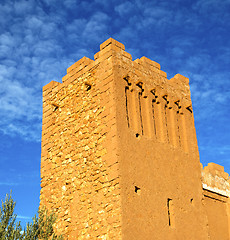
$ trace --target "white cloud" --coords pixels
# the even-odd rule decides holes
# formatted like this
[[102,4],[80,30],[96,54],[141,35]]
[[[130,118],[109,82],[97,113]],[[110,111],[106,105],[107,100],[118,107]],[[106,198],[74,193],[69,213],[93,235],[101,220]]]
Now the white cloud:
[[25,23],[26,21],[27,27],[28,28],[34,31],[38,31],[42,26],[44,24],[42,20],[40,18],[42,17],[34,16],[29,16],[28,18],[27,16]]
[[[0,71],[1,92],[0,99],[0,131],[9,135],[19,135],[25,139],[35,141],[40,141],[41,123],[41,100],[42,94],[41,90],[42,86],[53,80],[60,81],[65,74],[67,69],[72,63],[85,55],[89,55],[89,51],[83,46],[87,43],[94,44],[97,40],[99,43],[106,34],[108,26],[109,16],[102,12],[98,11],[91,15],[88,20],[81,18],[76,18],[71,24],[67,24],[64,18],[63,9],[59,8],[61,15],[58,16],[52,9],[56,6],[49,2],[41,1],[37,4],[33,1],[27,1],[21,0],[13,4],[12,3],[0,4],[0,9],[4,9],[4,13],[6,13],[8,21],[0,21],[3,26],[0,33],[0,56],[1,60]],[[65,0],[64,5],[68,6],[74,2]],[[23,19],[19,16],[24,12]],[[46,14],[47,8],[50,14]]]
[[14,45],[14,40],[11,34],[9,33],[3,33],[5,34],[1,34],[0,37],[0,43],[1,45],[5,45],[11,47]]
[[119,15],[125,17],[126,15],[126,14],[130,13],[130,12],[135,10],[135,5],[129,1],[125,1],[127,2],[124,2],[121,4],[117,6],[115,6],[115,11],[119,13]]
[[0,182],[0,186],[18,186],[19,184],[15,182]]
[[14,10],[15,14],[24,15],[27,13],[31,12],[35,6],[35,2],[33,0],[29,0],[31,1],[29,2],[25,0],[20,0],[22,1],[15,1],[14,4]]
[[209,13],[221,11],[222,12],[225,8],[230,6],[230,1],[228,0],[221,0],[223,1],[215,0],[199,0],[195,2],[194,3],[194,7],[195,9],[200,11],[204,13]]
[[[20,0],[15,2],[7,1],[0,3],[0,57],[1,61],[0,70],[1,93],[0,98],[0,130],[6,134],[17,134],[27,139],[40,139],[41,115],[41,87],[52,80],[60,81],[65,74],[66,68],[83,56],[91,57],[99,49],[99,45],[111,35],[126,45],[128,51],[136,58],[145,55],[161,64],[163,70],[168,68],[168,75],[179,72],[190,77],[191,81],[192,96],[195,101],[203,102],[199,106],[200,112],[206,113],[205,105],[209,103],[211,95],[215,95],[214,104],[225,104],[228,98],[221,96],[221,84],[216,87],[215,76],[219,82],[228,77],[227,70],[218,79],[221,69],[216,69],[215,75],[211,70],[217,66],[212,62],[213,54],[202,49],[192,31],[199,32],[204,23],[199,9],[211,9],[218,1],[199,0],[192,4],[193,8],[186,7],[176,8],[174,4],[170,4],[166,1],[159,2],[155,1],[111,1],[110,6],[105,2],[96,0],[91,2],[70,0],[60,1],[33,1]],[[215,56],[218,61],[227,64],[230,53],[229,48],[223,44],[219,49],[221,54]],[[229,2],[224,0],[220,5],[226,7]],[[214,84],[209,86],[205,85],[206,79]]]
[[109,16],[107,14],[100,12],[96,12],[89,20],[86,24],[84,30],[82,34],[83,40],[84,38],[87,42],[90,41],[98,42],[102,40],[107,35],[108,27]]
[[218,152],[229,152],[230,150],[230,145],[227,145],[223,146],[204,146],[200,147],[200,149],[205,150],[210,150]]
[[71,9],[79,4],[79,1],[77,0],[64,0],[63,2],[64,6],[68,9]]
[[32,217],[27,216],[17,215],[18,220],[19,219],[28,220],[32,220]]
[[[16,63],[10,59],[7,61],[5,61],[5,65],[0,65],[0,80],[1,84],[0,95],[0,130],[5,134],[11,135],[18,134],[26,138],[26,137],[30,136],[30,139],[39,140],[40,136],[37,136],[37,129],[36,125],[40,126],[41,118],[41,104],[40,99],[35,92],[37,90],[26,86],[18,80],[14,80],[15,78],[17,79],[17,68],[13,66],[8,68],[8,65],[16,65]],[[31,129],[28,129],[30,125]]]

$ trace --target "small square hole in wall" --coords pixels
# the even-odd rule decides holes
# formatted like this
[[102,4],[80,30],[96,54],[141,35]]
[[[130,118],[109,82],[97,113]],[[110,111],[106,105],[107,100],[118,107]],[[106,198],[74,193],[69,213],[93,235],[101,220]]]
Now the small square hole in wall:
[[194,112],[192,111],[192,107],[190,106],[186,108],[190,113]]
[[137,132],[135,136],[137,137],[135,138],[140,138],[140,134],[138,133]]
[[53,112],[57,111],[59,107],[58,105],[53,103],[52,105],[53,107]]
[[140,195],[141,189],[139,187],[135,186],[135,194],[136,192],[139,196]]
[[91,84],[87,83],[85,83],[86,89],[86,91],[88,91],[92,88]]

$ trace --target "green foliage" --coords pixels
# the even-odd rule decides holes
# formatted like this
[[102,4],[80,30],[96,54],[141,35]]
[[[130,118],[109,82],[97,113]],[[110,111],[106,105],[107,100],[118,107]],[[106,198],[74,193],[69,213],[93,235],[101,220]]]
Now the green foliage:
[[28,223],[25,229],[23,231],[20,222],[16,222],[16,216],[18,215],[14,214],[15,203],[10,195],[6,194],[5,202],[2,201],[2,205],[0,209],[0,240],[60,240],[64,238],[55,234],[53,229],[53,225],[56,220],[56,215],[53,213],[49,214],[47,210],[44,208],[38,211],[38,217],[35,215],[32,223]]
[[6,197],[5,202],[2,201],[2,205],[0,209],[0,238],[1,240],[8,239],[22,239],[21,236],[22,226],[21,228],[20,222],[18,223],[16,223],[16,216],[14,213],[15,204],[16,204],[13,200],[10,193],[10,195],[7,194]]

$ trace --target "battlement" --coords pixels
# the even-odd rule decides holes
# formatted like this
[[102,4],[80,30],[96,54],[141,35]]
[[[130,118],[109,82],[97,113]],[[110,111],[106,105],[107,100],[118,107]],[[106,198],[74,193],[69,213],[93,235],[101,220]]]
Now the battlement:
[[[100,51],[94,55],[94,60],[84,57],[79,60],[67,69],[67,73],[62,79],[62,83],[52,81],[43,88],[42,150],[41,157],[41,204],[56,212],[58,216],[55,226],[56,231],[63,234],[68,240],[83,239],[114,239],[118,240],[145,239],[178,239],[209,240],[207,214],[209,218],[210,228],[215,229],[216,224],[213,217],[213,213],[226,222],[226,205],[229,194],[229,182],[228,175],[221,166],[211,163],[202,171],[203,186],[202,190],[200,165],[189,85],[189,79],[179,74],[169,80],[166,73],[161,70],[160,64],[145,57],[133,60],[131,55],[125,51],[125,45],[111,38],[100,45]],[[221,223],[221,233],[215,231],[220,239],[227,239],[228,227]]]
[[110,38],[104,42],[100,45],[100,50],[102,50],[110,45],[113,45],[121,49],[121,50],[125,50],[125,46],[121,43],[112,38]]
[[230,197],[230,183],[229,174],[224,171],[224,167],[220,165],[213,163],[208,163],[208,166],[204,167],[203,171],[202,172],[202,181],[203,189],[211,191],[224,196]]
[[[160,64],[145,57],[132,61],[132,56],[125,51],[125,46],[114,39],[110,38],[100,45],[100,51],[94,55],[95,60],[84,57],[75,63],[67,69],[67,74],[62,78],[63,84],[53,82],[44,87],[44,99],[50,91],[45,91],[51,87],[54,94],[62,88],[71,84],[84,84],[102,86],[102,81],[105,87],[111,81],[109,77],[113,75],[114,69],[118,72],[123,73],[115,80],[115,84],[122,86],[125,93],[126,115],[127,126],[138,136],[143,136],[155,139],[161,142],[169,143],[174,147],[181,147],[187,152],[196,147],[196,137],[193,130],[189,130],[193,124],[193,115],[188,78],[178,74],[169,80],[167,78],[167,74],[161,70]],[[93,77],[95,71],[102,67],[107,68],[106,72],[99,70],[104,73],[100,75],[100,80]],[[109,80],[103,80],[106,76]],[[184,120],[188,118],[191,120]]]
[[[172,78],[168,81],[166,81],[167,75],[161,68],[160,64],[145,57],[132,61],[132,56],[125,51],[125,46],[121,43],[111,38],[110,38],[104,42],[100,45],[100,51],[94,55],[94,61],[86,57],[82,58],[72,65],[67,69],[67,75],[62,78],[64,84],[67,80],[67,84],[73,81],[78,77],[91,69],[107,59],[108,63],[112,61],[112,57],[116,57],[115,65],[119,63],[118,59],[119,60],[131,61],[134,68],[134,72],[138,77],[138,72],[143,71],[148,77],[152,75],[152,79],[158,76],[162,78],[160,82],[156,83],[161,88],[170,89],[174,88],[174,90],[178,89],[179,93],[176,95],[180,95],[180,91],[188,92],[188,86],[185,86],[185,84],[188,85],[188,78],[185,77],[179,74],[177,74]],[[152,86],[150,87],[154,87],[154,81],[151,82]],[[165,83],[169,87],[164,87]]]

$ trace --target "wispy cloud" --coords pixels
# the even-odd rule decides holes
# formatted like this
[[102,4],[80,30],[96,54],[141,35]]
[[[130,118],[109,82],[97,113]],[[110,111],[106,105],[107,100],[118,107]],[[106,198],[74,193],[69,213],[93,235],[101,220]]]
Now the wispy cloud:
[[19,184],[15,182],[0,182],[0,186],[18,186]]
[[202,150],[215,151],[219,152],[223,154],[223,153],[230,152],[230,145],[225,145],[227,146],[201,146],[200,149]]
[[228,13],[224,11],[226,10],[225,9],[230,7],[230,3],[229,0],[224,0],[220,1],[216,0],[199,0],[195,2],[193,6],[194,9],[197,10],[203,14],[219,14],[223,16],[223,11],[226,15]]
[[133,14],[133,10],[134,12],[136,8],[135,3],[129,2],[131,1],[127,1],[125,2],[124,2],[119,5],[115,6],[115,11],[119,13],[118,14],[122,17],[123,17],[127,16],[125,15],[130,13]]
[[[51,80],[60,81],[65,72],[67,67],[85,55],[91,58],[98,49],[98,45],[106,39],[111,36],[124,43],[134,59],[144,55],[160,63],[170,78],[178,72],[182,73],[190,78],[194,107],[197,112],[197,119],[204,119],[211,111],[206,108],[212,98],[212,105],[214,109],[219,104],[224,104],[229,100],[228,96],[223,96],[221,82],[226,82],[228,75],[228,65],[230,57],[230,49],[226,39],[218,37],[226,33],[225,27],[228,22],[223,23],[219,20],[214,23],[218,14],[224,13],[224,18],[230,17],[228,11],[223,10],[229,7],[229,1],[200,0],[178,6],[178,1],[173,2],[163,1],[142,1],[138,0],[126,1],[111,1],[109,5],[104,1],[95,0],[90,2],[69,0],[61,1],[30,1],[20,0],[15,2],[5,1],[0,2],[0,81],[1,85],[0,94],[0,132],[11,135],[18,135],[28,140],[39,141],[41,128],[41,88]],[[215,49],[210,47],[210,43],[217,43]],[[206,17],[211,14],[212,22]],[[218,76],[222,77],[217,83]],[[222,67],[216,63],[221,62]],[[209,34],[207,27],[211,29]]]
[[40,174],[39,171],[26,168],[27,166],[28,168],[29,163],[27,163],[27,160],[23,160],[22,159],[21,164],[23,164],[23,169],[17,168],[17,172],[14,167],[14,169],[7,169],[7,172],[0,170],[0,186],[6,186],[10,187],[21,186],[30,186],[36,185],[36,187],[38,183],[40,178]]
[[[109,15],[100,11],[97,11],[87,17],[66,18],[66,14],[74,8],[82,7],[82,2],[68,0],[58,3],[64,7],[57,8],[53,1],[38,1],[33,0],[29,1],[20,0],[15,2],[9,2],[3,1],[0,5],[0,16],[0,23],[2,26],[0,34],[0,57],[1,61],[0,70],[1,93],[0,98],[0,131],[5,134],[12,135],[18,135],[28,140],[36,141],[40,141],[41,121],[41,87],[52,80],[60,81],[65,74],[66,68],[85,55],[93,54],[89,48],[94,46],[95,42],[101,42],[110,36],[106,34],[109,30],[108,22],[110,21]],[[89,3],[88,9],[93,8]]]
[[[1,91],[0,100],[0,131],[9,135],[19,135],[25,139],[36,141],[40,141],[41,117],[41,86],[50,81],[57,78],[57,69],[71,61],[64,57],[58,60],[57,56],[62,54],[62,48],[56,40],[58,34],[56,34],[58,27],[56,22],[50,22],[49,16],[47,16],[44,10],[34,1],[18,1],[16,2],[2,3],[0,7],[7,15],[7,23],[2,18],[0,22],[3,25],[0,36],[0,59],[1,57],[0,74]],[[59,80],[62,78],[59,70]],[[23,18],[19,17],[23,14]],[[28,13],[25,18],[25,13]]]
[[27,216],[17,215],[17,219],[30,220],[32,220],[32,217]]

